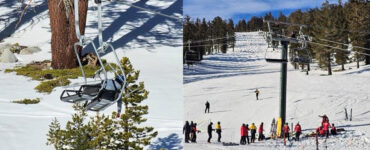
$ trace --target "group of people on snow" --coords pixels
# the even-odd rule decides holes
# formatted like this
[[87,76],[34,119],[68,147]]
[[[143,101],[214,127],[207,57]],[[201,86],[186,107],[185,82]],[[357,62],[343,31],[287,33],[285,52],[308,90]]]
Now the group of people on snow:
[[[256,127],[254,123],[253,123],[249,126],[250,125],[246,124],[243,123],[240,129],[241,138],[240,143],[242,145],[253,143],[255,142],[256,134],[257,127]],[[258,130],[259,135],[258,137],[258,141],[260,141],[264,140],[263,130],[264,132],[263,126],[263,122],[262,122],[259,127]],[[249,141],[249,137],[248,133],[249,129],[251,133],[250,139],[250,143]]]
[[324,137],[328,138],[330,133],[329,132],[329,128],[331,128],[331,130],[330,131],[332,135],[336,135],[337,133],[337,131],[335,125],[333,124],[330,125],[329,119],[325,114],[322,116],[318,116],[322,118],[322,120],[321,125],[317,128],[316,129],[316,134],[320,136],[326,136]]
[[[197,124],[192,122],[191,120],[190,125],[188,121],[186,121],[184,126],[183,129],[183,133],[185,136],[185,143],[189,143],[189,141],[193,143],[196,143],[197,133],[200,133],[200,130],[197,130]],[[213,124],[214,123],[210,122],[207,128],[208,138],[207,142],[210,143],[211,143],[212,136],[212,132],[214,131],[216,132],[218,136],[217,141],[220,142],[221,142],[221,133],[222,131],[221,126],[221,122],[218,121],[215,127],[215,129],[213,128]]]
[[208,138],[207,142],[210,143],[211,143],[212,135],[212,131],[215,131],[217,133],[218,137],[217,141],[220,142],[221,142],[221,131],[222,133],[221,124],[219,120],[216,125],[216,127],[214,130],[212,126],[213,124],[214,123],[210,122],[207,129],[208,136]]
[[[301,125],[300,126],[299,122],[295,125],[294,129],[295,137],[294,136],[295,141],[299,141],[300,140],[300,136],[302,132]],[[289,123],[285,123],[283,127],[283,138],[289,139],[287,140],[290,141],[290,128],[288,124]]]
[[190,122],[190,125],[188,121],[186,121],[184,126],[183,129],[183,134],[185,134],[185,143],[189,143],[189,141],[193,143],[196,143],[197,135],[197,133],[201,132],[198,130],[197,129],[197,123],[193,123],[193,121]]

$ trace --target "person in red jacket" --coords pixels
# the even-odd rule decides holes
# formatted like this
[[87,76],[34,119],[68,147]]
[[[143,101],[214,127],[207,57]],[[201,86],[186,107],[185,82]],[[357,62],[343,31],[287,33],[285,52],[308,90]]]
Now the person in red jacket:
[[324,123],[327,122],[329,123],[329,119],[325,113],[323,116],[318,116],[322,118],[322,125],[321,123],[322,127]]
[[240,143],[241,145],[245,145],[246,143],[246,139],[245,134],[246,136],[247,130],[245,124],[242,124],[241,128],[240,129],[241,138]]
[[258,129],[259,136],[258,137],[258,141],[264,140],[263,129],[263,123],[262,121]]
[[319,136],[323,136],[324,135],[324,131],[322,126],[318,126],[320,127],[316,128],[316,132]]
[[299,141],[299,137],[301,133],[301,124],[300,126],[299,121],[295,126],[294,130],[295,132],[295,141]]
[[285,138],[286,138],[289,140],[287,141],[291,140],[289,138],[289,133],[290,129],[288,125],[288,123],[285,123],[284,127],[283,125],[283,130]]
[[331,129],[332,127],[331,132],[332,135],[337,135],[337,133],[336,128],[334,124],[332,124]]
[[329,135],[329,130],[330,126],[329,122],[324,122],[323,124],[323,128],[324,134],[326,137],[327,139]]

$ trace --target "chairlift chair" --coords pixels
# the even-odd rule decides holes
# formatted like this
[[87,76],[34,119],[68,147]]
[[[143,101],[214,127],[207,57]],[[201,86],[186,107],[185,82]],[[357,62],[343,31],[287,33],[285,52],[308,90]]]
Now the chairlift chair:
[[188,50],[186,51],[185,52],[184,56],[185,58],[185,62],[188,63],[192,63],[201,61],[201,55],[200,51]]
[[[74,44],[74,50],[85,82],[80,87],[78,90],[72,90],[68,89],[63,91],[60,97],[61,101],[67,102],[74,103],[85,101],[85,105],[84,106],[86,110],[97,111],[101,111],[120,100],[123,92],[126,87],[126,77],[123,70],[114,48],[110,43],[104,42],[102,37],[101,6],[101,1],[97,0],[96,1],[98,8],[98,19],[99,41],[99,48],[97,48],[92,41],[85,38],[84,35],[81,35],[79,30],[78,15],[78,0],[74,0],[75,8],[74,6],[75,16],[75,20],[76,34],[79,40],[79,41]],[[77,51],[77,46],[85,46],[89,44],[92,44],[95,53],[98,59],[99,63],[101,67],[98,71],[96,71],[94,76],[99,75],[100,83],[89,84],[85,75],[81,60]],[[107,73],[106,69],[101,59],[100,53],[105,52],[109,47],[114,54],[119,71],[108,63],[109,66],[114,73],[118,75],[113,79],[109,79]],[[104,78],[100,77],[101,72],[104,74]]]

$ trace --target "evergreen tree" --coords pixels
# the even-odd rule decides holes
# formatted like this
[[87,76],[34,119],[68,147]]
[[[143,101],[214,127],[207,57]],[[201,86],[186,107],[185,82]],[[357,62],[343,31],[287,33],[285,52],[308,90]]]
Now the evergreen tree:
[[[348,27],[352,32],[349,33],[350,37],[353,46],[365,47],[369,47],[370,45],[370,41],[368,40],[370,37],[370,32],[369,34],[370,28],[370,3],[362,1],[363,0],[353,0],[348,2],[345,6],[347,16],[346,14],[346,19],[348,22]],[[359,62],[365,57],[359,53],[355,53],[355,59],[357,63],[357,68],[359,68]],[[354,47],[352,50],[356,52],[364,53],[370,54],[370,52],[368,51]],[[370,64],[370,56],[366,56],[366,64]]]
[[76,111],[76,113],[72,115],[72,120],[67,122],[65,129],[61,129],[59,122],[55,119],[51,122],[48,134],[47,135],[47,145],[53,145],[55,149],[68,150],[104,149],[122,149],[127,150],[131,149],[140,150],[145,146],[149,145],[151,139],[157,136],[157,132],[151,127],[142,126],[141,124],[147,120],[142,116],[148,114],[148,106],[144,105],[140,105],[147,97],[149,92],[145,90],[143,82],[137,83],[139,75],[139,71],[134,69],[128,58],[125,57],[121,59],[121,64],[125,72],[127,80],[127,87],[123,96],[122,99],[125,109],[120,118],[116,119],[112,117],[117,115],[114,111],[111,116],[107,115],[97,115],[92,117],[88,120],[86,120],[87,115],[82,105],[75,104],[73,107]]
[[235,36],[234,29],[235,31],[234,26],[234,24],[232,19],[229,19],[227,25],[227,31],[229,39],[228,37],[227,41],[228,39],[228,45],[230,45],[234,52],[235,42]]
[[[334,39],[339,42],[348,44],[348,33],[349,35],[347,21],[345,17],[344,11],[341,0],[338,0],[338,5],[333,8],[334,14],[336,14],[332,16],[334,20],[335,27],[336,33],[335,37],[332,39]],[[349,52],[348,52],[341,50],[335,50],[335,55],[334,55],[336,63],[340,65],[342,70],[345,70],[344,65],[345,64],[347,63]],[[347,46],[343,45],[338,45],[340,46],[339,48],[345,49],[349,48]]]
[[[336,33],[334,21],[335,23],[335,21],[332,16],[335,15],[332,10],[333,10],[333,5],[330,5],[328,1],[325,1],[322,5],[321,9],[315,13],[315,20],[313,24],[315,28],[316,27],[317,27],[313,32],[315,39],[320,39],[335,40]],[[332,70],[331,65],[332,59],[333,49],[329,47],[320,45],[314,45],[314,50],[316,55],[315,57],[319,62],[319,66],[327,69],[328,71],[328,75],[332,75]],[[332,43],[324,41],[320,41],[320,43],[334,47],[337,46]]]
[[125,109],[124,113],[120,116],[120,120],[114,123],[118,125],[119,129],[123,129],[123,132],[118,133],[113,136],[113,141],[115,141],[116,147],[122,148],[126,150],[130,149],[141,150],[145,146],[149,145],[151,139],[157,136],[157,132],[155,131],[153,127],[147,127],[140,125],[148,120],[142,116],[148,114],[148,105],[140,105],[147,97],[149,93],[144,87],[144,82],[137,83],[139,76],[139,71],[134,69],[128,58],[124,57],[121,61],[121,65],[124,66],[124,70],[127,77],[127,88],[125,89],[125,93],[130,93],[125,95],[122,99],[123,104]]

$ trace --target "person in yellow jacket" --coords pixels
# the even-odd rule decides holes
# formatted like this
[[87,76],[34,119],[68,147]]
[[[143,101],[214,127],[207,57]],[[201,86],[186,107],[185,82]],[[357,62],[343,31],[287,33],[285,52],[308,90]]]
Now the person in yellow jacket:
[[259,93],[260,93],[257,87],[255,91],[256,95],[256,99],[258,100]]
[[216,127],[215,130],[216,128],[216,132],[218,135],[218,142],[221,142],[221,128],[220,121],[218,121],[217,125],[216,123]]
[[251,131],[251,143],[254,143],[255,139],[256,131],[257,128],[254,123],[252,123],[249,128]]

